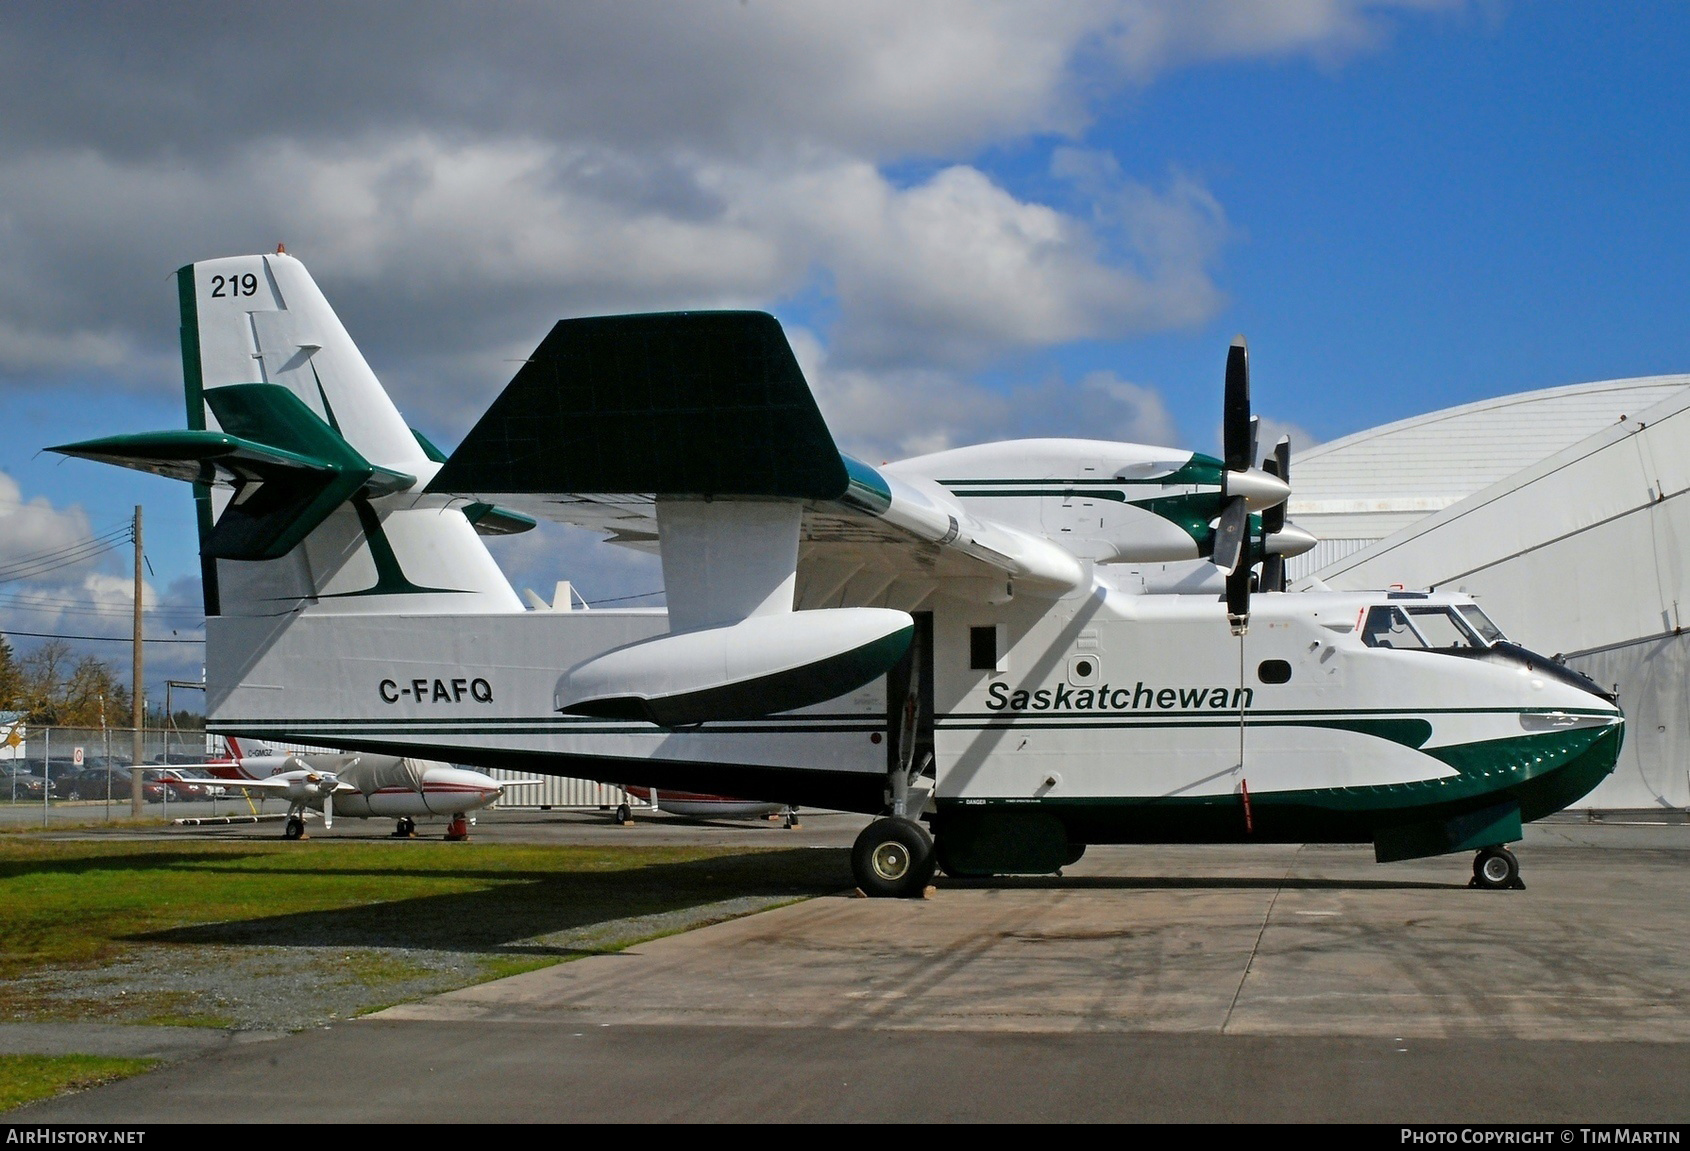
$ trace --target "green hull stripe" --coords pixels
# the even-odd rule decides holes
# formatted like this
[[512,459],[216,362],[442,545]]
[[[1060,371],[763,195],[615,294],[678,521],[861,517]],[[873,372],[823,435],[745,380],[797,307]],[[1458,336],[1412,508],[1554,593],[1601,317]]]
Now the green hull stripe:
[[[203,396],[203,374],[193,267],[191,263],[177,270],[180,323],[180,340],[183,366],[187,429],[195,431],[206,431]],[[202,549],[200,562],[205,615],[220,616],[220,597],[216,559],[204,553],[203,546],[214,528],[210,484],[194,483],[193,488],[198,536]]]

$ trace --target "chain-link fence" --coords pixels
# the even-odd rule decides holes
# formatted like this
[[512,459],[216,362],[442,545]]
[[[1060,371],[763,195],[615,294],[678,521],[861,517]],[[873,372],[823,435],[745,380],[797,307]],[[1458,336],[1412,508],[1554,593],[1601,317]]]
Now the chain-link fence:
[[[41,726],[12,720],[0,726],[0,823],[76,823],[130,817],[134,783],[133,730],[124,726],[96,729]],[[140,773],[144,816],[153,817],[196,813],[215,807],[219,814],[264,813],[264,805],[199,779],[207,774],[193,767],[227,753],[221,740],[194,729],[143,729]]]
[[[65,825],[129,818],[132,813],[133,730],[126,727],[94,729],[29,725],[9,715],[0,719],[0,825]],[[224,788],[195,766],[227,757],[231,750],[222,738],[195,729],[151,728],[142,730],[141,780],[143,817],[187,818],[251,816],[279,818],[286,812],[287,802]],[[651,801],[636,799],[618,787],[586,780],[536,776],[530,772],[497,770],[490,772],[498,780],[519,782],[499,799],[497,806],[546,810],[614,810],[623,805],[649,807]],[[333,753],[334,748],[241,741],[242,755]]]

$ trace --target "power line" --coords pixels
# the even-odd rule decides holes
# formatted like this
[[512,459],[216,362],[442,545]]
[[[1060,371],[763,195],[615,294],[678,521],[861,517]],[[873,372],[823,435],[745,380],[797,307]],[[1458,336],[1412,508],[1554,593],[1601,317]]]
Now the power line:
[[[7,629],[0,634],[25,637],[123,643],[128,644],[133,642],[130,637],[97,636],[15,631]],[[150,644],[157,643],[202,644],[206,641],[202,638],[143,638],[142,642]]]
[[662,590],[650,592],[596,599],[589,601],[593,605],[652,597],[664,594]]
[[131,539],[126,531],[82,540],[70,545],[13,561],[0,567],[0,584],[38,577],[53,571],[78,564],[115,549]]
[[90,542],[112,540],[122,542],[130,538],[132,528],[121,523],[90,537],[86,537],[58,546],[16,556],[11,559],[6,566],[14,565],[52,557],[63,552],[83,545]]
[[[115,604],[101,605],[84,600],[69,600],[50,597],[29,597],[0,595],[0,611],[17,611],[50,614],[68,614],[100,617],[119,615],[127,617],[133,611],[130,605]],[[196,621],[203,615],[199,609],[187,607],[143,607],[143,614],[151,618]]]

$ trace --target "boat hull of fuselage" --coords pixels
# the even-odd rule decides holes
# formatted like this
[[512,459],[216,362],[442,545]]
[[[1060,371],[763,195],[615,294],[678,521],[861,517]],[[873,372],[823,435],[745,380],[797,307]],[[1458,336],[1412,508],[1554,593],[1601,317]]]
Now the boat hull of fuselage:
[[[935,826],[943,831],[948,813],[985,809],[1048,811],[1073,842],[1368,842],[1385,829],[1515,805],[1522,821],[1541,817],[1575,802],[1611,771],[1624,729],[1619,710],[1601,697],[1526,670],[1428,653],[1364,648],[1353,630],[1356,596],[1260,595],[1248,635],[1231,636],[1220,604],[1205,596],[1124,596],[1099,590],[1057,603],[1022,599],[990,608],[934,597],[932,663]],[[698,793],[875,813],[884,808],[889,749],[897,735],[884,679],[828,703],[767,718],[678,729],[563,714],[555,708],[555,685],[568,667],[613,647],[663,633],[663,614],[606,612],[473,617],[303,616],[259,646],[267,621],[213,619],[210,634],[213,730]],[[1001,671],[969,668],[969,628],[994,623],[1003,638]],[[222,662],[220,654],[258,649],[258,661]]]

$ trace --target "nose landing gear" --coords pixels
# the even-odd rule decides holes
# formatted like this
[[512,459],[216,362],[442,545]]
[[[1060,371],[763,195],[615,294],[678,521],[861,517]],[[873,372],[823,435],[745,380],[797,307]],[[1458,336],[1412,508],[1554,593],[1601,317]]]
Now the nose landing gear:
[[1503,847],[1488,847],[1479,851],[1475,858],[1471,886],[1489,889],[1509,889],[1524,890],[1524,885],[1519,876],[1519,863],[1513,853]]
[[465,841],[469,840],[469,822],[463,813],[457,813],[452,818],[448,825],[445,839],[450,842]]

